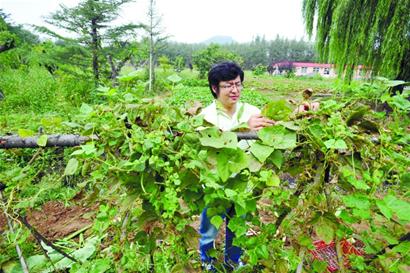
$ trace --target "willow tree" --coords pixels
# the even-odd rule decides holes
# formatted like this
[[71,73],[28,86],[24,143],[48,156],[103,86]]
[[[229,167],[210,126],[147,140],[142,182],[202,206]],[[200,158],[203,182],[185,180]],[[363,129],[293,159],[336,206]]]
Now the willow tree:
[[303,0],[303,14],[307,31],[310,36],[316,29],[316,42],[320,57],[322,61],[335,63],[337,69],[348,81],[352,77],[354,68],[361,63],[375,75],[380,74],[388,77],[406,80],[410,80],[410,0]]

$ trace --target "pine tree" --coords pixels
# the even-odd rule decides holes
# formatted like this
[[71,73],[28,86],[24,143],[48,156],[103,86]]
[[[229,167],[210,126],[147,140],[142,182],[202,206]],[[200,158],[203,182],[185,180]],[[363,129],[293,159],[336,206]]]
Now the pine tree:
[[104,47],[112,49],[116,45],[125,45],[117,41],[123,36],[127,36],[139,26],[133,24],[129,24],[116,27],[111,27],[113,21],[118,17],[120,8],[124,4],[134,1],[132,0],[83,0],[77,6],[70,8],[60,4],[60,9],[51,15],[45,22],[64,30],[74,36],[74,38],[69,37],[65,37],[44,27],[38,27],[37,29],[61,40],[66,44],[77,45],[87,48],[91,56],[91,64],[96,85],[100,79],[101,73],[101,66],[107,63],[107,59],[111,67],[112,73],[118,70],[118,67],[112,67],[114,63],[112,54],[109,56],[107,50],[104,50]]

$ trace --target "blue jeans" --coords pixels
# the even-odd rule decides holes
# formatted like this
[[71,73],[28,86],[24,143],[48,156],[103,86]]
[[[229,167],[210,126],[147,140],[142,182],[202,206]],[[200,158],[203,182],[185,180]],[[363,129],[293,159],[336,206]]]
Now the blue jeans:
[[[211,224],[210,220],[207,215],[207,207],[201,212],[200,223],[200,230],[199,228],[200,238],[199,243],[200,257],[202,262],[211,262],[215,259],[208,255],[208,251],[214,248],[214,242],[218,232],[217,228]],[[233,207],[228,208],[225,215],[220,215],[226,220],[226,231],[225,246],[224,259],[226,263],[231,262],[235,263],[235,264],[239,263],[240,255],[241,257],[242,252],[241,248],[232,245],[235,235],[228,227],[229,222],[230,218],[234,215],[235,211]]]

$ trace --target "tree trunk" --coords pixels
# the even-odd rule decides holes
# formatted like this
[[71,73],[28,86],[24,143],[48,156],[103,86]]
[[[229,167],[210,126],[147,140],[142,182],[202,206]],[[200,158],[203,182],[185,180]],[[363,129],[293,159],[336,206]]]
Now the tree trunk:
[[[10,136],[0,136],[0,149],[21,148],[38,148],[40,147],[37,142],[40,136],[33,137],[29,137],[23,138],[16,135],[12,135]],[[78,146],[95,137],[91,137],[76,135],[49,135],[47,139],[46,147],[69,147]]]
[[154,42],[153,37],[154,35],[153,30],[154,10],[153,11],[154,0],[150,0],[150,8],[149,12],[150,26],[149,32],[150,38],[149,48],[150,46],[149,53],[149,92],[153,92],[154,76],[153,58],[154,52]]
[[98,85],[99,79],[99,66],[98,53],[99,45],[97,27],[98,29],[97,22],[97,18],[93,18],[91,21],[91,25],[92,49],[92,62],[94,77],[96,86]]
[[110,77],[112,80],[113,87],[114,86],[118,86],[118,83],[117,78],[120,71],[127,61],[131,59],[131,56],[127,56],[116,65],[113,59],[112,55],[108,54],[110,55],[107,55],[107,59],[110,65],[111,70],[111,74]]

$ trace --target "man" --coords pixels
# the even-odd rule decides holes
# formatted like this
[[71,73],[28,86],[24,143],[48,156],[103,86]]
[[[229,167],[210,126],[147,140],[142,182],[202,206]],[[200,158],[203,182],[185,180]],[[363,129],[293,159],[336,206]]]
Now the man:
[[[274,124],[274,122],[262,116],[260,110],[256,107],[249,104],[240,102],[240,97],[243,86],[244,73],[238,65],[232,62],[223,62],[212,67],[208,74],[208,81],[211,92],[215,100],[201,112],[205,120],[224,131],[229,131],[245,122],[251,131],[256,131]],[[200,253],[202,265],[205,270],[215,271],[213,264],[214,259],[208,255],[209,250],[214,249],[214,243],[218,230],[211,224],[207,214],[207,208],[205,208],[201,214],[200,231]],[[232,245],[234,234],[228,227],[229,219],[234,213],[234,208],[229,208],[224,216],[226,220],[225,260],[225,264],[240,268],[241,264],[240,257],[242,252],[240,248]],[[248,144],[244,141],[239,141],[239,147],[245,149]]]

